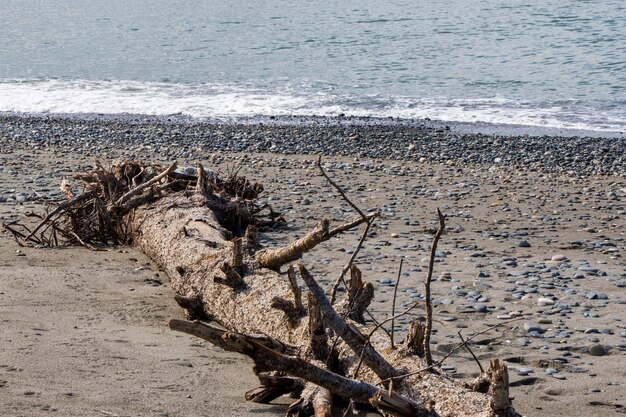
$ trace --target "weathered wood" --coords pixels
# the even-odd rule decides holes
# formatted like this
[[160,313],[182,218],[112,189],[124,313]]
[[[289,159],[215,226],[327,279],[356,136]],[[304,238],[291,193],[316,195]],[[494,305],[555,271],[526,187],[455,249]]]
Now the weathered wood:
[[404,343],[404,347],[411,353],[416,355],[421,358],[425,357],[424,356],[424,338],[426,331],[426,326],[421,322],[416,320],[412,322]]
[[[172,195],[136,211],[133,223],[136,227],[135,244],[157,262],[172,278],[171,287],[179,294],[187,295],[196,290],[202,292],[202,306],[206,314],[226,328],[241,334],[263,334],[294,345],[301,352],[307,352],[308,332],[302,326],[308,326],[308,320],[300,320],[295,324],[283,311],[270,307],[276,295],[291,302],[294,293],[292,281],[286,273],[282,275],[271,269],[258,266],[258,256],[252,257],[244,252],[244,267],[251,272],[242,277],[246,287],[236,289],[215,283],[210,279],[225,261],[231,260],[233,243],[228,240],[228,233],[221,227],[211,209],[197,205],[192,198]],[[359,402],[367,402],[393,415],[404,415],[417,406],[424,416],[432,410],[442,416],[483,416],[490,411],[491,396],[471,389],[461,383],[450,380],[436,372],[413,372],[425,366],[422,360],[404,349],[389,351],[389,340],[381,335],[374,334],[369,345],[365,335],[370,332],[353,321],[341,317],[330,304],[323,291],[304,267],[299,265],[300,274],[310,292],[320,304],[324,324],[341,338],[333,348],[343,374],[351,375],[358,363],[361,352],[365,348],[363,367],[358,374],[359,380],[351,380],[340,374],[314,365],[305,358],[285,358],[263,353],[255,360],[257,372],[282,371],[327,389],[334,395],[345,396]],[[376,397],[382,380],[405,372],[408,376],[394,380],[394,395]],[[186,235],[180,231],[184,226],[195,229],[194,234]],[[181,275],[175,268],[182,265],[185,273]],[[220,348],[231,348],[218,341]],[[509,408],[509,416],[517,415]]]
[[336,332],[350,347],[354,351],[356,355],[362,355],[364,363],[378,375],[383,380],[395,376],[397,372],[392,365],[373,348],[369,343],[365,343],[363,336],[357,333],[332,307],[322,288],[321,288],[302,264],[298,264],[299,271],[306,284],[319,305],[326,324]]
[[362,273],[356,265],[352,265],[350,269],[350,277],[347,282],[347,296],[345,300],[338,308],[338,309],[344,317],[348,317],[352,320],[364,324],[365,322],[365,317],[364,315],[374,297],[374,288],[372,283],[362,281]]
[[323,220],[312,230],[303,237],[295,241],[283,248],[272,250],[265,250],[258,253],[256,257],[259,264],[263,267],[271,269],[278,269],[283,265],[301,258],[303,254],[309,251],[319,244],[337,235],[353,228],[377,216],[376,212],[363,217],[341,225],[333,229],[330,229],[328,220]]
[[28,234],[24,240],[27,241],[31,239],[41,228],[49,223],[52,218],[63,213],[66,210],[74,206],[90,199],[96,194],[92,191],[87,191],[87,192],[80,194],[69,199],[65,201],[60,204],[53,210],[47,214],[33,230]]
[[283,395],[302,391],[304,387],[304,382],[300,379],[286,376],[268,375],[259,374],[258,376],[261,386],[248,391],[245,395],[245,400],[257,403],[266,404]]
[[201,322],[192,322],[184,320],[172,319],[169,327],[174,330],[194,335],[220,347],[224,350],[238,352],[248,356],[255,362],[256,370],[260,372],[275,370],[287,373],[311,382],[336,394],[365,403],[372,402],[379,410],[401,417],[408,417],[433,416],[430,412],[411,400],[401,397],[396,394],[389,394],[383,390],[365,382],[347,378],[314,365],[309,361],[279,353],[241,334],[225,331]]
[[511,406],[509,395],[509,379],[507,367],[504,363],[497,359],[493,359],[490,363],[490,367],[487,372],[490,380],[490,388],[489,393],[491,397],[490,405],[493,417],[506,415]]
[[[262,188],[235,177],[223,182],[199,166],[198,175],[176,174],[169,168],[121,162],[112,165],[112,173],[97,164],[94,172],[84,176],[93,194],[76,203],[78,196],[66,201],[40,227],[49,227],[53,216],[76,216],[69,209],[75,204],[109,212],[109,218],[90,213],[88,219],[102,219],[107,229],[113,228],[122,241],[129,240],[158,264],[170,277],[170,286],[189,318],[205,318],[215,321],[215,326],[199,321],[171,320],[170,328],[202,338],[226,350],[238,352],[251,357],[262,386],[247,393],[251,401],[267,402],[284,393],[302,391],[301,400],[292,406],[288,414],[314,413],[326,417],[332,407],[332,396],[344,397],[352,402],[370,404],[387,416],[457,416],[461,417],[516,416],[508,398],[508,375],[504,363],[494,361],[478,385],[459,382],[446,377],[438,367],[442,361],[428,366],[420,356],[427,356],[429,326],[416,325],[402,349],[391,349],[389,339],[365,324],[363,314],[372,297],[373,287],[363,282],[357,269],[353,269],[344,308],[332,304],[313,276],[299,263],[297,268],[308,289],[309,311],[304,311],[301,294],[293,268],[286,275],[278,273],[280,267],[299,258],[320,243],[364,222],[369,225],[376,212],[331,229],[329,221],[321,221],[313,231],[285,248],[257,251],[259,243],[255,228],[246,224],[259,209],[249,198],[254,198]],[[89,202],[92,197],[101,199],[105,207],[97,201]],[[129,203],[136,207],[129,212]]]
[[445,226],[445,218],[439,209],[437,210],[439,221],[439,225],[434,237],[433,240],[429,262],[429,267],[426,281],[425,282],[425,296],[426,318],[426,322],[424,334],[424,355],[427,365],[432,365],[433,361],[430,346],[430,341],[432,330],[432,322],[433,324],[432,314],[431,283],[434,267],[434,262],[436,255],[437,245],[440,238],[443,233]]
[[115,205],[119,206],[123,204],[127,201],[132,197],[136,195],[140,194],[146,189],[158,183],[159,182],[176,169],[177,164],[173,163],[164,171],[160,174],[146,182],[142,183],[129,191],[120,197],[115,203]]
[[329,232],[329,221],[323,220],[312,230],[303,237],[283,248],[275,250],[266,250],[258,253],[256,258],[260,265],[265,268],[276,269],[289,262],[299,259],[302,255],[310,250],[320,243],[326,240]]

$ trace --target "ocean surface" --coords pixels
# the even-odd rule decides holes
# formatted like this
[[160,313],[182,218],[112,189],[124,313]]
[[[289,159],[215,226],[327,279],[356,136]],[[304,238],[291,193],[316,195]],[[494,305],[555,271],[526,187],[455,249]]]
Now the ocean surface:
[[425,119],[482,124],[515,125],[621,133],[626,132],[626,3],[622,0],[517,0],[377,1],[357,0],[332,1],[274,0],[270,2],[205,0],[0,0],[0,112],[43,113],[79,113],[175,115],[206,119],[238,119],[259,116],[309,115],[344,115]]

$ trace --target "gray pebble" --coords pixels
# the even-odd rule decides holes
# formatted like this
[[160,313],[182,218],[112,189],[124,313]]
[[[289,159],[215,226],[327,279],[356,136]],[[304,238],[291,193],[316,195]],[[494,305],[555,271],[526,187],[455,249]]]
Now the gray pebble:
[[481,303],[477,303],[479,304],[475,304],[472,306],[475,311],[481,313],[489,312],[488,311],[488,309],[486,305]]
[[593,356],[603,356],[607,354],[606,350],[602,345],[598,344],[594,344],[589,347],[589,354]]
[[589,291],[585,293],[585,298],[593,300],[594,299],[608,299],[608,297],[605,293],[597,291]]
[[531,322],[525,322],[523,326],[524,330],[525,330],[530,333],[530,332],[534,332],[543,333],[544,331],[538,324]]

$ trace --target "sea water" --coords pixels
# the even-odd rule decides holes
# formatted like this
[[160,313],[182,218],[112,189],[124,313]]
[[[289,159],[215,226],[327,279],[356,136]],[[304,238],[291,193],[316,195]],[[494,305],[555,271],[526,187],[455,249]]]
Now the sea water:
[[521,125],[620,132],[626,131],[626,3],[622,0],[509,0],[383,1],[351,0],[335,1],[273,0],[262,2],[250,0],[0,0],[0,112],[49,113],[124,113],[236,119],[265,115],[351,115]]

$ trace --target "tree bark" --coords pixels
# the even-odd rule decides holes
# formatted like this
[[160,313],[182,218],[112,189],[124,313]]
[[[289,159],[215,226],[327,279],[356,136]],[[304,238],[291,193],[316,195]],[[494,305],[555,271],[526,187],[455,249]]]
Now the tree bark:
[[[223,266],[232,262],[234,243],[228,240],[229,232],[220,226],[214,213],[203,205],[201,195],[179,195],[163,197],[148,206],[137,209],[133,219],[134,243],[170,275],[172,289],[189,304],[197,316],[197,302],[201,304],[203,314],[229,331],[209,339],[198,332],[200,323],[172,321],[172,328],[202,337],[224,349],[237,351],[254,358],[257,372],[280,371],[315,384],[333,394],[373,405],[385,414],[401,416],[414,415],[465,416],[517,415],[504,398],[508,398],[508,382],[502,376],[506,369],[500,362],[496,371],[487,371],[499,378],[492,388],[493,395],[472,391],[467,385],[453,381],[435,367],[422,372],[416,372],[427,366],[413,342],[407,347],[390,351],[389,340],[376,333],[368,342],[363,335],[368,333],[362,325],[340,316],[330,304],[313,277],[301,266],[300,271],[307,286],[320,304],[324,322],[340,339],[334,346],[339,362],[337,373],[318,367],[305,357],[288,355],[247,339],[247,335],[265,335],[282,344],[293,345],[293,351],[307,352],[309,322],[302,308],[296,317],[276,307],[276,297],[301,307],[300,294],[294,291],[293,278],[276,271],[285,259],[292,260],[294,251],[295,243],[286,250],[263,251],[258,258],[246,250],[241,261],[241,285],[225,285]],[[328,224],[323,222],[308,237],[314,236],[318,244],[328,233]],[[314,398],[317,412],[323,414],[328,396],[324,390]],[[357,381],[349,378],[362,355],[366,368],[360,370]],[[268,253],[280,254],[281,262],[266,262]],[[393,379],[393,391],[390,396],[384,387]],[[307,251],[312,249],[311,241],[304,238]]]
[[[300,263],[281,274],[281,267],[297,259],[320,243],[362,223],[368,226],[377,213],[363,215],[358,219],[332,228],[327,220],[322,220],[314,230],[284,248],[260,248],[254,219],[263,208],[253,202],[263,187],[233,175],[223,181],[198,166],[197,175],[176,173],[174,164],[167,168],[130,161],[117,161],[108,171],[97,162],[93,172],[78,177],[87,183],[84,194],[74,196],[69,184],[62,184],[68,199],[49,214],[28,235],[5,225],[22,242],[55,242],[57,229],[85,244],[129,241],[154,260],[169,276],[176,300],[185,311],[187,320],[174,319],[169,323],[172,329],[194,335],[226,350],[239,352],[252,358],[262,386],[249,391],[245,397],[251,401],[268,402],[285,393],[300,394],[301,398],[286,411],[289,416],[314,414],[319,417],[332,415],[333,397],[371,405],[385,415],[399,416],[512,417],[519,416],[510,405],[507,367],[501,362],[493,359],[490,369],[474,381],[465,383],[452,380],[435,364],[431,365],[428,339],[431,323],[413,325],[406,343],[395,348],[384,334],[366,326],[363,315],[373,296],[373,287],[363,280],[357,268],[353,267],[346,300],[332,304],[313,276]],[[304,306],[296,270],[307,289],[308,310]],[[62,229],[56,221],[64,215],[66,228]],[[280,215],[270,209],[270,222]]]

